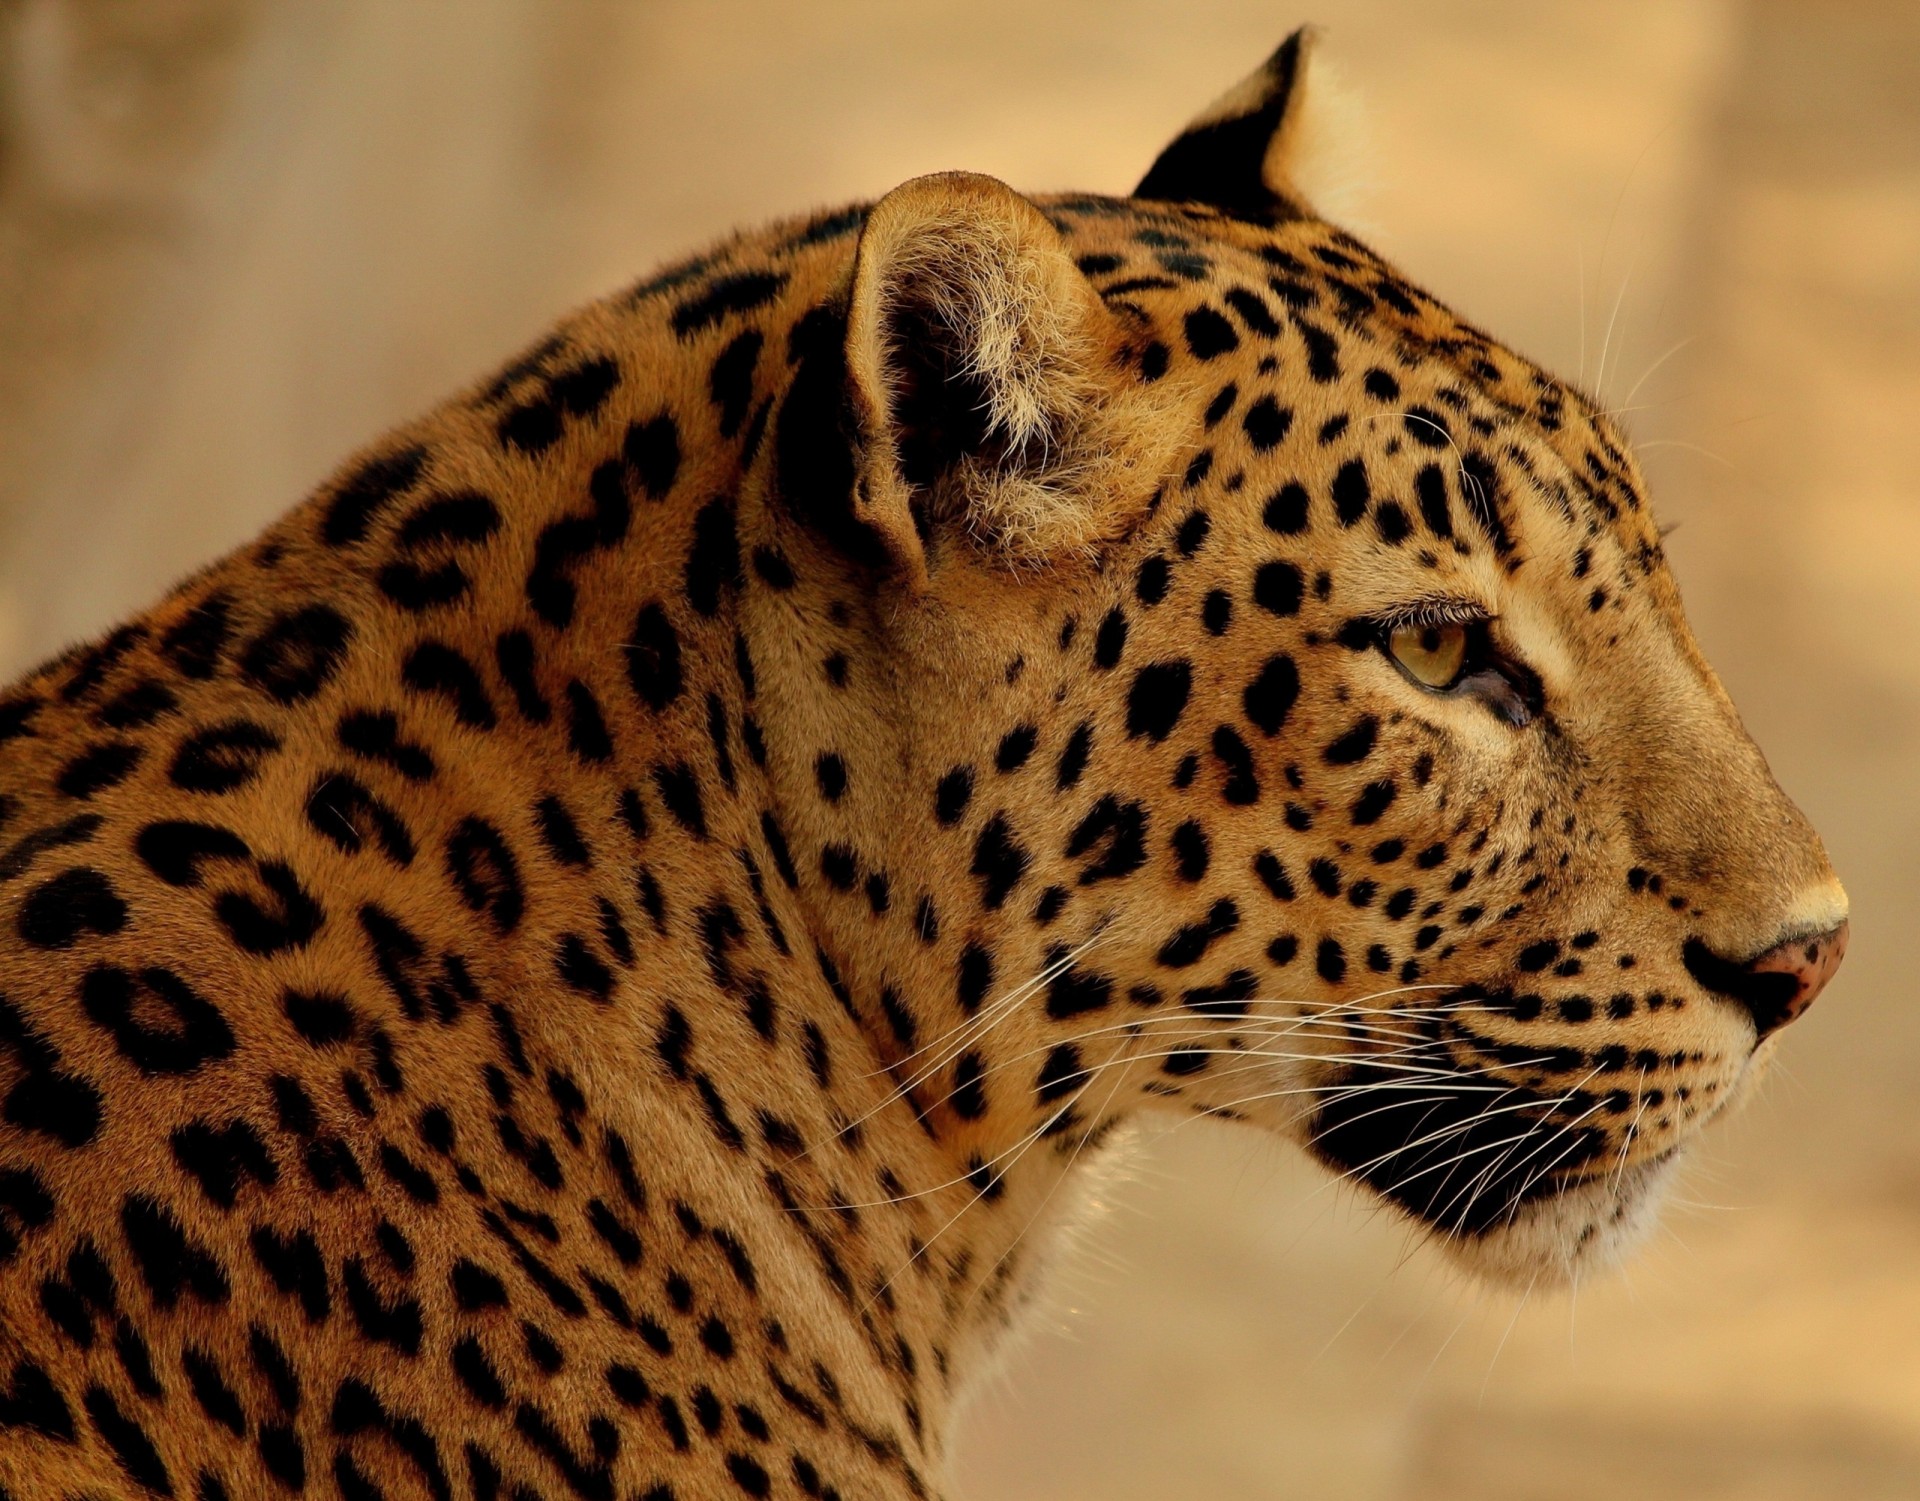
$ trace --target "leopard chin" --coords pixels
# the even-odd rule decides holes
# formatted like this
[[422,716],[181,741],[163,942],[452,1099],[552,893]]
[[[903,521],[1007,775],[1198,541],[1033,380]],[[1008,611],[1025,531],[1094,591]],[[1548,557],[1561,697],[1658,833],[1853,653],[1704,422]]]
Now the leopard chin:
[[1485,1282],[1525,1290],[1544,1290],[1572,1284],[1622,1264],[1643,1245],[1658,1223],[1662,1206],[1686,1149],[1678,1146],[1662,1156],[1629,1166],[1624,1172],[1595,1174],[1522,1206],[1510,1219],[1477,1236],[1434,1234],[1451,1260]]

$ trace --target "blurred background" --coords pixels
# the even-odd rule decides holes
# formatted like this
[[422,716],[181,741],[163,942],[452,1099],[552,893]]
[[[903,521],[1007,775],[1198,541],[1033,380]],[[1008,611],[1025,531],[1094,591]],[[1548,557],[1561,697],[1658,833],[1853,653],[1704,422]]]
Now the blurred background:
[[1604,1284],[1527,1300],[1476,1290],[1288,1153],[1226,1128],[1184,1127],[1147,1144],[1107,1193],[1059,1299],[966,1418],[956,1461],[960,1501],[1309,1496],[1322,1501],[1530,1501],[1920,1497],[1920,1015],[1910,978],[1920,847],[1920,4],[1877,0],[621,0],[0,0],[0,680],[129,610],[283,511],[355,445],[511,354],[562,310],[745,221],[881,191],[918,172],[964,166],[1028,187],[1125,191],[1183,120],[1308,19],[1364,108],[1363,190],[1342,213],[1414,278],[1537,360],[1600,389],[1639,441],[1698,632],[1783,782],[1821,827],[1854,899],[1854,952],[1826,998],[1791,1034],[1764,1099],[1705,1145],[1652,1251]]

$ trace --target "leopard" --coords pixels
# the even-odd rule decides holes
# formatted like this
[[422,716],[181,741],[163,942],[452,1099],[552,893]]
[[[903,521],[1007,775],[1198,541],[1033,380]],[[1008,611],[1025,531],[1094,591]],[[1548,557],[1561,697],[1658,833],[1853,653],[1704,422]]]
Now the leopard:
[[1847,901],[1814,829],[1777,784],[1688,628],[1644,477],[1613,414],[1460,317],[1314,208],[1303,186],[1311,33],[1301,30],[1173,139],[1130,195],[1030,194],[960,171],[734,236],[575,313],[502,369],[371,445],[254,541],[0,693],[0,1496],[681,1501],[940,1497],[953,1416],[1047,1284],[1089,1174],[1152,1121],[1217,1118],[1293,1143],[1465,1269],[1495,1282],[1565,1282],[1629,1252],[1700,1131],[1743,1101],[1845,952]]

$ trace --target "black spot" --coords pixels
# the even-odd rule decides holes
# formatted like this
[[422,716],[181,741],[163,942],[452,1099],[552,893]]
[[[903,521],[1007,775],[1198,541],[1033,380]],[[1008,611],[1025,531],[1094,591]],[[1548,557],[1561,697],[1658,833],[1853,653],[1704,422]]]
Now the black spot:
[[105,874],[88,866],[68,869],[34,887],[22,904],[17,919],[17,931],[24,942],[35,948],[62,950],[71,948],[87,937],[115,935],[124,929],[130,917],[127,906]]
[[345,997],[330,992],[312,992],[290,989],[282,995],[282,1007],[289,1023],[303,1040],[316,1047],[330,1046],[351,1039],[356,1025],[353,1008]]
[[1295,313],[1292,320],[1307,348],[1309,376],[1317,383],[1331,383],[1339,378],[1341,369],[1338,358],[1338,342],[1330,333]]
[[1123,653],[1128,634],[1128,620],[1122,608],[1114,607],[1103,619],[1095,637],[1094,665],[1104,670],[1109,670],[1118,664]]
[[1372,716],[1362,716],[1344,734],[1327,746],[1323,754],[1326,761],[1334,765],[1350,765],[1365,760],[1373,750],[1378,730],[1378,721]]
[[1171,566],[1164,556],[1156,554],[1146,559],[1141,565],[1136,576],[1135,589],[1136,598],[1144,605],[1151,607],[1161,602],[1167,593],[1171,577]]
[[[102,1115],[101,1092],[85,1078],[59,1068],[60,1052],[25,1020],[17,1008],[0,997],[0,1057],[10,1053],[19,1070],[0,1108],[0,1119],[22,1131],[50,1137],[69,1149],[85,1145],[96,1136]],[[18,1241],[6,1223],[5,1212],[28,1224],[39,1222],[38,1206],[44,1198],[32,1179],[12,1170],[0,1171],[0,1264],[9,1259]],[[51,1200],[45,1200],[46,1211],[51,1213]]]
[[233,1208],[240,1188],[249,1178],[270,1188],[278,1181],[279,1171],[258,1131],[245,1121],[236,1119],[218,1127],[200,1120],[175,1129],[169,1139],[176,1163],[198,1181],[207,1198],[224,1210]]
[[[0,856],[0,885],[23,876],[44,855],[63,848],[69,848],[88,843],[99,833],[105,822],[101,815],[88,813],[76,815],[57,824],[31,831],[20,838]],[[0,799],[0,822],[11,808],[10,800]]]
[[468,1335],[456,1341],[452,1346],[450,1362],[456,1377],[469,1394],[484,1407],[494,1410],[504,1408],[507,1401],[506,1392],[497,1371],[475,1337]]
[[1074,829],[1064,850],[1069,859],[1081,859],[1097,850],[1099,857],[1084,866],[1077,881],[1084,886],[1129,875],[1147,863],[1147,811],[1140,802],[1121,803],[1112,793],[1102,797]]
[[265,760],[280,748],[280,739],[265,727],[249,720],[230,720],[193,734],[179,747],[169,771],[172,784],[184,791],[214,795],[229,793],[253,781]]
[[755,549],[753,556],[754,571],[769,587],[783,592],[792,588],[796,580],[791,567],[784,554],[773,548],[763,546]]
[[127,730],[145,727],[177,708],[179,701],[173,692],[158,682],[144,681],[132,685],[100,707],[95,716],[98,723],[110,729]]
[[[81,980],[81,1006],[91,1023],[112,1035],[120,1053],[145,1074],[183,1076],[231,1055],[236,1047],[234,1034],[220,1010],[169,969],[151,965],[134,974],[117,966],[99,966]],[[152,1021],[156,1007],[169,1014],[167,1023]]]
[[474,491],[430,497],[410,511],[397,531],[394,556],[381,567],[375,579],[382,592],[399,607],[413,614],[452,605],[466,595],[472,579],[451,554],[487,542],[501,527],[500,511],[489,498]]
[[786,272],[744,271],[717,277],[698,294],[675,307],[671,319],[674,330],[681,339],[690,338],[729,316],[754,310],[767,304],[783,290],[788,280]]
[[83,1404],[97,1431],[128,1478],[148,1492],[162,1496],[173,1496],[174,1490],[170,1474],[149,1436],[136,1420],[123,1412],[112,1395],[103,1387],[94,1384],[83,1394]]
[[1200,1013],[1219,1015],[1237,1015],[1244,1012],[1244,1003],[1258,993],[1260,985],[1257,975],[1247,969],[1236,969],[1228,974],[1220,983],[1189,988],[1182,992],[1182,1004]]
[[970,1016],[977,1012],[993,983],[994,964],[991,952],[977,944],[969,943],[962,949],[957,966],[957,999],[963,1011]]
[[1073,1044],[1058,1044],[1050,1050],[1036,1077],[1035,1086],[1038,1099],[1044,1104],[1076,1091],[1084,1085],[1091,1072],[1083,1064],[1079,1050]]
[[671,765],[656,765],[651,773],[654,785],[667,809],[681,827],[697,839],[706,839],[707,831],[703,802],[697,776],[684,762]]
[[753,377],[765,338],[758,330],[750,329],[739,334],[725,346],[712,365],[709,377],[709,393],[719,412],[719,428],[722,438],[731,439],[737,435],[752,401]]
[[727,584],[737,586],[740,581],[740,559],[733,504],[725,498],[707,502],[695,516],[685,572],[686,591],[689,601],[699,615],[710,618],[717,613],[721,591]]
[[1215,901],[1203,921],[1180,928],[1164,942],[1156,957],[1156,963],[1169,968],[1187,968],[1199,962],[1215,941],[1236,931],[1241,920],[1237,906],[1229,897]]
[[1232,325],[1223,315],[1209,307],[1201,307],[1189,311],[1184,317],[1184,330],[1187,346],[1195,357],[1202,360],[1210,360],[1239,347],[1239,337]]
[[1055,782],[1056,790],[1063,791],[1077,785],[1089,761],[1093,731],[1090,723],[1081,722],[1070,735],[1057,762]]
[[1403,415],[1403,427],[1416,443],[1428,448],[1447,448],[1453,444],[1452,434],[1444,418],[1428,407],[1416,405],[1409,408]]
[[[1049,983],[1046,1007],[1048,1016],[1054,1020],[1063,1020],[1107,1007],[1112,1001],[1113,982],[1110,977],[1069,964],[1056,970]],[[1053,969],[1065,955],[1057,952],[1050,956],[1048,968]]]
[[671,490],[678,476],[681,458],[677,427],[671,416],[663,414],[647,421],[631,423],[627,431],[623,445],[623,458],[651,499],[660,500]]
[[576,678],[570,682],[566,691],[568,711],[568,737],[570,751],[583,762],[592,765],[604,764],[612,758],[614,748],[604,715],[590,688]]
[[614,974],[591,950],[583,938],[573,932],[559,935],[555,951],[555,971],[560,980],[571,989],[605,1005],[611,998],[615,982]]
[[959,821],[971,800],[974,780],[972,769],[958,766],[942,777],[937,785],[935,809],[937,819],[942,826],[951,826]]
[[283,706],[304,702],[320,693],[332,679],[353,636],[352,623],[330,606],[315,604],[277,616],[243,649],[238,664],[242,676],[250,685]]
[[1007,896],[1023,877],[1030,863],[1030,854],[1014,837],[1004,814],[996,812],[982,828],[977,838],[970,872],[981,881],[983,905],[990,910],[996,910],[1004,904]]
[[75,1441],[75,1429],[71,1412],[64,1397],[42,1366],[26,1359],[15,1364],[10,1382],[0,1383],[0,1430],[22,1430],[39,1433],[50,1439],[70,1444]]
[[1344,980],[1347,968],[1346,959],[1341,945],[1335,939],[1323,938],[1318,944],[1316,952],[1316,970],[1321,978],[1331,984],[1337,984]]
[[383,1297],[367,1275],[361,1258],[352,1255],[343,1263],[342,1280],[349,1311],[362,1334],[373,1343],[391,1345],[402,1354],[411,1357],[418,1354],[423,1329],[423,1316],[419,1301],[403,1294],[388,1299]]
[[1304,487],[1291,481],[1270,497],[1263,510],[1263,522],[1268,529],[1284,535],[1295,535],[1306,529],[1310,497]]
[[438,641],[424,641],[410,652],[402,667],[402,681],[408,687],[444,700],[460,723],[470,728],[489,730],[497,724],[495,710],[479,674],[468,659],[456,650]]
[[1249,407],[1243,418],[1243,427],[1250,442],[1256,451],[1264,453],[1272,449],[1285,439],[1292,422],[1292,410],[1279,407],[1272,397],[1263,395]]
[[[217,917],[237,945],[246,952],[263,956],[305,947],[324,923],[324,911],[304,888],[293,871],[281,861],[261,861],[257,866],[258,879],[268,895],[265,902],[248,893],[236,890],[221,893],[214,904]],[[411,859],[411,841],[405,846]]]
[[1135,738],[1144,736],[1156,744],[1166,739],[1184,712],[1191,692],[1191,665],[1182,659],[1151,664],[1136,674],[1128,693],[1128,735]]
[[1256,857],[1254,863],[1255,873],[1270,894],[1278,901],[1289,902],[1295,900],[1296,890],[1280,860],[1270,851],[1263,850]]
[[1416,477],[1415,485],[1420,513],[1427,528],[1439,538],[1450,538],[1453,534],[1446,479],[1443,472],[1437,465],[1430,464],[1421,468]]
[[984,1085],[986,1064],[978,1053],[970,1051],[963,1054],[956,1062],[954,1072],[954,1086],[946,1099],[955,1114],[966,1120],[976,1120],[984,1116],[988,1108]]
[[1353,805],[1350,814],[1351,822],[1358,826],[1370,825],[1376,822],[1397,797],[1397,785],[1390,779],[1370,783]]
[[623,643],[629,680],[637,696],[657,713],[669,705],[681,694],[683,683],[679,637],[659,603],[649,603],[640,609],[627,641]]
[[1289,617],[1298,613],[1303,595],[1303,581],[1300,569],[1291,562],[1275,560],[1262,564],[1256,572],[1253,593],[1254,600],[1263,609],[1276,616]]
[[1276,736],[1286,722],[1299,696],[1300,680],[1297,668],[1292,658],[1285,654],[1276,654],[1269,658],[1256,678],[1243,692],[1243,707],[1248,719],[1268,737]]
[[190,1237],[170,1211],[151,1197],[135,1194],[124,1199],[120,1219],[124,1238],[153,1303],[161,1309],[171,1309],[185,1294],[210,1307],[227,1303],[231,1292],[226,1272],[211,1252]]
[[997,749],[995,761],[996,770],[1002,774],[1007,774],[1019,769],[1027,762],[1038,742],[1038,730],[1033,725],[1019,725],[1007,733],[1002,739]]
[[338,742],[356,757],[388,766],[411,782],[432,781],[437,769],[431,753],[421,744],[402,738],[398,716],[392,712],[353,711],[342,715],[336,730]]
[[1371,490],[1365,464],[1357,458],[1344,463],[1336,474],[1332,486],[1332,498],[1337,518],[1342,526],[1352,526],[1364,515],[1371,500]]
[[487,914],[496,932],[503,936],[515,930],[524,911],[525,899],[516,857],[500,833],[488,822],[471,816],[462,821],[449,835],[446,846],[446,869],[469,910]]
[[563,515],[544,526],[536,538],[532,563],[523,588],[529,606],[540,619],[559,630],[572,624],[579,592],[573,578],[578,564],[596,552],[614,547],[627,536],[632,522],[626,469],[621,462],[610,460],[596,466],[587,484],[592,505],[590,510]]
[[343,852],[356,855],[364,846],[369,831],[389,859],[402,868],[411,864],[415,851],[412,836],[396,811],[355,778],[338,772],[323,772],[308,796],[305,811],[309,825]]
[[144,749],[136,743],[125,741],[110,741],[95,746],[74,757],[63,766],[55,782],[56,789],[65,796],[85,800],[126,780],[139,766],[144,756]]
[[844,761],[838,754],[826,753],[817,758],[815,764],[816,783],[823,797],[830,802],[838,802],[845,794],[848,784],[848,777]]
[[325,1264],[314,1237],[306,1230],[295,1230],[284,1236],[263,1225],[252,1232],[250,1243],[255,1259],[279,1293],[298,1299],[308,1323],[324,1322],[331,1312],[331,1296]]
[[1461,465],[1461,494],[1468,511],[1499,555],[1504,557],[1513,551],[1514,545],[1505,523],[1502,511],[1502,486],[1497,472],[1485,455],[1476,450],[1467,454]]
[[1199,823],[1189,820],[1175,828],[1170,841],[1175,854],[1177,872],[1181,880],[1191,884],[1204,878],[1210,864],[1210,843],[1204,829]]
[[1250,806],[1259,800],[1260,788],[1250,750],[1241,736],[1229,726],[1221,725],[1216,728],[1211,739],[1211,750],[1227,773],[1222,789],[1222,796],[1229,805]]
[[424,448],[413,445],[396,453],[371,459],[343,480],[324,510],[320,531],[322,542],[334,548],[363,541],[372,519],[396,497],[417,482],[427,456]]

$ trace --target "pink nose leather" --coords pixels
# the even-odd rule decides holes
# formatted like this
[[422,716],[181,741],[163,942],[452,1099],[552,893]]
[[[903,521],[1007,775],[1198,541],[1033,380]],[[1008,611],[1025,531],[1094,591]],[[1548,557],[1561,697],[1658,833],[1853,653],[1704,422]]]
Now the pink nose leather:
[[1795,978],[1798,983],[1796,993],[1778,1003],[1779,1012],[1775,1027],[1783,1026],[1799,1017],[1823,990],[1839,967],[1847,951],[1850,925],[1844,922],[1828,933],[1784,943],[1751,962],[1748,968],[1755,974],[1782,974]]

